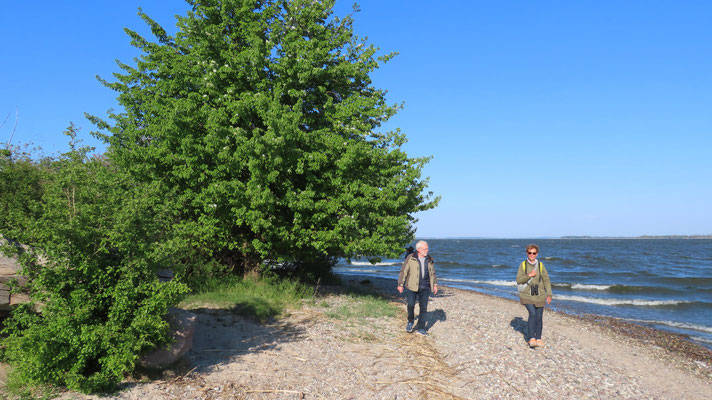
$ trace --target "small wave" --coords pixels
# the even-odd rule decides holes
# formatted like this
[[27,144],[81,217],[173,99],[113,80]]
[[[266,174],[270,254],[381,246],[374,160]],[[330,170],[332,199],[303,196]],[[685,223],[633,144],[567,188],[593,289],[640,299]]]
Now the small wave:
[[708,326],[704,326],[695,324],[678,322],[670,321],[646,320],[636,319],[630,319],[630,321],[635,322],[647,324],[651,324],[664,325],[683,329],[692,330],[703,332],[712,333],[712,327]]
[[510,267],[508,265],[498,264],[495,264],[491,265],[491,267],[496,268],[506,268]]
[[585,284],[575,284],[565,283],[563,284],[552,284],[553,286],[558,287],[567,287],[574,290],[586,290],[601,291],[608,290],[612,285],[607,285]]
[[568,265],[572,265],[578,263],[574,260],[552,256],[547,256],[549,257],[543,257],[543,260],[549,262],[547,261],[555,262],[559,264]]
[[512,287],[516,286],[516,281],[492,280],[477,280],[459,279],[443,278],[439,278],[439,281],[443,281],[459,283],[482,284],[487,284],[497,286],[503,286]]
[[351,265],[358,266],[388,266],[397,265],[400,263],[394,262],[378,262],[374,264],[371,263],[367,261],[353,261],[349,264]]
[[365,273],[370,274],[382,273],[384,271],[369,269],[357,268],[339,267],[337,272],[347,272],[363,274]]
[[461,283],[483,283],[480,281],[468,279],[463,279],[443,278],[438,278],[438,281],[448,282]]
[[690,338],[696,341],[704,343],[708,343],[712,344],[712,339],[702,337],[698,336],[690,336]]
[[691,303],[690,301],[672,300],[654,300],[632,299],[611,299],[597,298],[577,296],[557,295],[555,299],[588,303],[611,306],[625,305],[642,306],[670,306],[682,304],[687,304]]
[[672,276],[674,277],[662,277],[659,279],[682,285],[686,285],[696,287],[709,287],[712,283],[712,277],[678,277]]
[[642,293],[646,292],[651,293],[673,293],[678,291],[669,288],[661,287],[639,286],[635,286],[616,284],[607,285],[605,284],[592,284],[570,283],[552,283],[552,285],[556,287],[567,288],[572,290],[591,291],[607,291],[618,294]]
[[505,286],[516,287],[516,281],[493,280],[492,280],[490,281],[483,281],[480,283],[491,284],[489,285],[500,286]]
[[471,267],[475,266],[475,265],[458,262],[450,261],[440,261],[436,260],[437,267],[441,267],[440,268],[448,266],[461,267]]
[[614,293],[624,294],[627,293],[640,292],[644,291],[655,292],[659,292],[663,291],[667,292],[670,291],[666,288],[662,288],[633,286],[623,285],[618,284],[610,286],[610,291]]
[[609,285],[605,285],[585,284],[574,284],[570,287],[575,290],[607,290],[611,288],[613,286]]

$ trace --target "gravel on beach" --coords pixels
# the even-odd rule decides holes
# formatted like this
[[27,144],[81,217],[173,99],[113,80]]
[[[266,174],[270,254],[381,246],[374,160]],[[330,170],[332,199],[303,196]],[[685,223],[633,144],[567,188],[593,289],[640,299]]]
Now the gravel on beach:
[[531,349],[526,345],[527,311],[518,302],[442,286],[438,294],[430,299],[426,321],[428,336],[405,332],[405,301],[396,293],[394,280],[365,277],[343,277],[345,284],[384,294],[399,305],[399,316],[367,320],[330,318],[327,312],[352,301],[340,287],[322,287],[322,296],[272,323],[259,324],[224,310],[199,309],[193,348],[179,366],[148,382],[126,382],[119,392],[102,397],[65,393],[61,398],[70,399],[432,399],[712,399],[712,351],[689,342],[682,337],[614,319],[595,316],[576,317],[547,310],[544,315],[543,348]]

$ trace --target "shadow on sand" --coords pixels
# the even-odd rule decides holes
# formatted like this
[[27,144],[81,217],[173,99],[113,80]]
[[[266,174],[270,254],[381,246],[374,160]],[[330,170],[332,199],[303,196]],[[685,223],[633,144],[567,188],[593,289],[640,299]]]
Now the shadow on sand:
[[526,342],[528,338],[528,328],[527,321],[526,321],[521,317],[516,317],[510,322],[510,326],[517,332],[521,333],[523,337],[523,338]]
[[266,352],[279,349],[281,344],[297,340],[303,336],[305,329],[301,326],[279,320],[274,320],[262,323],[244,317],[244,310],[239,304],[231,309],[218,310],[203,308],[189,310],[198,315],[198,322],[193,340],[193,345],[186,357],[198,372],[208,371],[231,362],[237,357],[251,353]]
[[424,327],[426,331],[430,329],[436,323],[440,321],[445,321],[447,318],[446,313],[441,309],[437,309],[433,311],[428,311],[425,316]]

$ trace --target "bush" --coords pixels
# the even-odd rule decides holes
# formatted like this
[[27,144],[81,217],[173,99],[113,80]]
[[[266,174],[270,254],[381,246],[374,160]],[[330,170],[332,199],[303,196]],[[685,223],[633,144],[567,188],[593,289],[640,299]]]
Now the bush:
[[[158,196],[150,187],[137,185],[101,157],[88,157],[90,148],[77,146],[75,129],[71,125],[69,131],[71,151],[51,163],[50,168],[41,169],[42,194],[36,205],[37,217],[7,223],[2,234],[29,246],[27,251],[6,247],[6,251],[19,252],[24,274],[31,280],[28,286],[32,303],[19,307],[6,322],[5,357],[12,365],[11,380],[29,385],[54,384],[85,392],[109,391],[128,373],[133,370],[142,352],[168,343],[169,328],[165,318],[168,307],[176,304],[188,288],[177,281],[162,283],[154,275],[157,268],[164,267],[170,256],[156,251],[155,242],[162,238],[160,228],[165,221],[159,205]],[[17,219],[26,218],[26,214],[18,214]]]

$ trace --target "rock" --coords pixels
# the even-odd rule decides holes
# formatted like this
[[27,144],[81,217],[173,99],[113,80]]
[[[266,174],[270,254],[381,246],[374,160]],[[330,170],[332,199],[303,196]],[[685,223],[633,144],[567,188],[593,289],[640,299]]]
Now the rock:
[[20,286],[24,286],[27,282],[27,278],[19,274],[21,267],[17,262],[17,258],[11,258],[0,255],[0,283],[6,283],[12,280],[16,280]]
[[157,349],[143,356],[140,363],[143,367],[161,369],[169,366],[177,361],[191,349],[197,320],[196,314],[185,310],[174,308],[169,309],[168,318],[174,341],[168,349]]
[[164,282],[169,281],[173,279],[174,275],[173,271],[170,269],[160,269],[156,272],[157,278],[158,276],[159,281]]
[[0,255],[0,275],[13,275],[19,272],[20,267],[17,263],[15,258],[7,257],[1,254]]
[[30,299],[28,295],[24,293],[12,293],[10,296],[10,300],[9,305],[14,308],[16,305],[30,302]]
[[[15,278],[19,280],[23,278],[26,283],[26,279],[18,274],[21,269],[21,266],[17,263],[17,259],[14,257],[8,257],[0,253],[0,282],[5,283]],[[19,283],[22,285],[25,283],[21,282]]]

